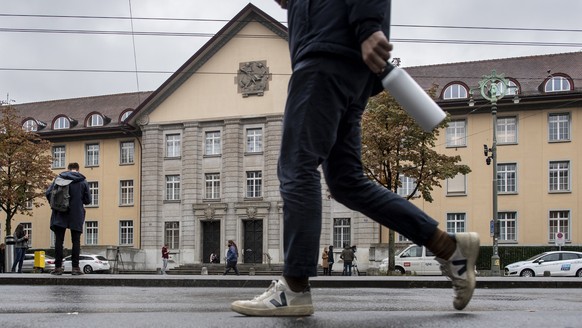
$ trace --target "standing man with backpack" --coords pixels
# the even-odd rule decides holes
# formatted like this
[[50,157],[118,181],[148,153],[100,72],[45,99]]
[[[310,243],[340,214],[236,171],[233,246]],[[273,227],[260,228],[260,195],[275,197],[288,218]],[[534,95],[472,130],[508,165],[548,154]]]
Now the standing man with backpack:
[[55,269],[50,273],[54,275],[62,275],[63,271],[63,246],[65,233],[67,228],[70,230],[72,243],[72,275],[82,275],[83,273],[79,266],[80,244],[80,239],[83,229],[85,218],[85,210],[84,205],[91,203],[91,196],[89,190],[89,186],[84,175],[79,172],[79,163],[70,163],[68,166],[68,171],[62,172],[49,187],[45,194],[51,206],[52,211],[50,224],[50,228],[55,234]]

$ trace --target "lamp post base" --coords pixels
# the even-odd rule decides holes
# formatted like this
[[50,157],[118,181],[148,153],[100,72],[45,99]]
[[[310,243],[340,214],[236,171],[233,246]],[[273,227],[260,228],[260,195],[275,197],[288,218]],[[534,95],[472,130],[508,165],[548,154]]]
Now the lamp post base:
[[500,257],[497,255],[493,255],[491,258],[491,276],[499,276],[501,275],[500,264]]

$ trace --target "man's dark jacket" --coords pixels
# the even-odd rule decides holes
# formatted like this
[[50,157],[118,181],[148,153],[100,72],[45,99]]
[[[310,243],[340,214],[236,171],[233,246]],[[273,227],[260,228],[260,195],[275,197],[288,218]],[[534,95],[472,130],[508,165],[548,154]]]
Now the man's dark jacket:
[[[69,186],[69,192],[70,196],[68,212],[60,212],[53,210],[51,216],[50,227],[52,231],[55,226],[81,232],[82,232],[85,219],[85,210],[83,204],[87,205],[91,202],[91,198],[88,183],[84,175],[78,172],[70,171],[65,171],[58,176],[64,179],[74,181]],[[46,196],[50,203],[50,196],[51,192],[54,187],[54,181],[49,187],[45,193]]]
[[323,53],[346,57],[355,60],[362,61],[360,44],[376,31],[383,31],[388,39],[389,37],[391,0],[290,0],[288,4],[289,38],[289,44],[293,68],[300,61],[311,54]]

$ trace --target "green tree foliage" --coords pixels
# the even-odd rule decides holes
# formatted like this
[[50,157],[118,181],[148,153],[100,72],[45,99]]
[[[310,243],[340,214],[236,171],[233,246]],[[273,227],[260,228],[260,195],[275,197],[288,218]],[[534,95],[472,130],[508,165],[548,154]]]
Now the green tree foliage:
[[[470,168],[466,165],[460,164],[461,156],[449,156],[439,153],[434,150],[439,133],[448,124],[450,117],[446,118],[439,126],[429,133],[424,132],[387,92],[383,92],[370,99],[362,120],[362,158],[365,171],[368,177],[391,191],[396,192],[401,185],[400,175],[413,179],[415,183],[413,190],[405,197],[409,199],[420,197],[429,202],[433,201],[431,193],[435,187],[442,187],[441,182],[458,174],[467,174],[471,172]],[[394,270],[394,231],[389,232],[389,272]],[[428,92],[433,97],[435,87]]]
[[22,118],[18,117],[15,109],[8,105],[0,107],[0,209],[6,213],[6,220],[5,229],[6,235],[11,235],[11,222],[15,214],[33,215],[31,209],[26,206],[32,202],[33,207],[39,207],[43,205],[44,192],[53,175],[51,168],[52,158],[50,154],[50,143],[40,138],[38,134],[25,131],[22,126]]

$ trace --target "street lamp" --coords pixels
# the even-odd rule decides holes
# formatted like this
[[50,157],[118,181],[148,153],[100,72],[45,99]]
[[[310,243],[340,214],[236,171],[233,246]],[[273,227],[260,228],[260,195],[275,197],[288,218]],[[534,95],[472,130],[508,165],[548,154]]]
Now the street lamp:
[[[484,75],[480,81],[478,89],[482,97],[491,103],[493,137],[490,149],[484,144],[484,153],[487,165],[493,164],[492,191],[493,195],[492,200],[492,225],[493,253],[491,259],[491,275],[496,276],[500,276],[500,260],[498,250],[499,231],[498,216],[498,187],[497,164],[497,101],[501,99],[508,94],[510,89],[517,88],[515,85],[510,85],[509,79],[505,78],[503,74],[498,75],[494,69],[490,75]],[[473,93],[476,89],[470,89],[470,97],[469,106],[474,106],[475,102],[473,98]],[[517,89],[513,101],[515,104],[519,103],[519,99]]]

